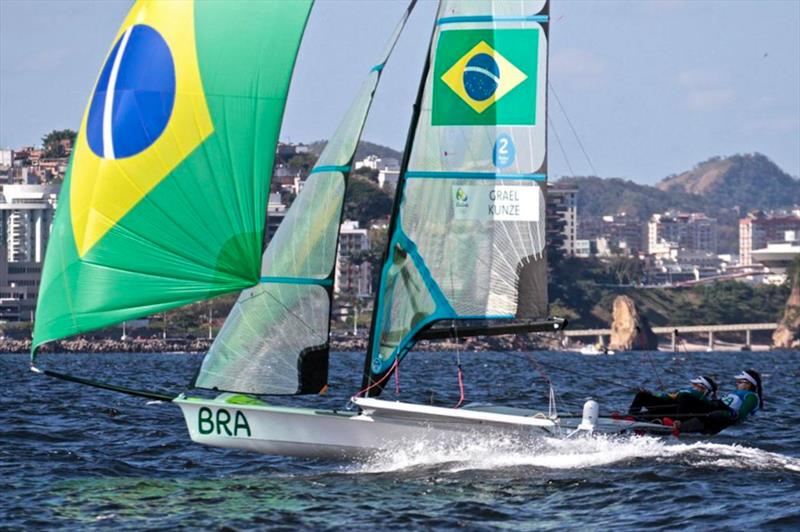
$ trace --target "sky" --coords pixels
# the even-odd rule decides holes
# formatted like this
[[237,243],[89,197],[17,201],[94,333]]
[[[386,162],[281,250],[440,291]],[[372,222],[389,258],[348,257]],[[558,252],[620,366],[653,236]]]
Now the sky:
[[[716,155],[757,152],[765,154],[791,176],[800,177],[800,0],[553,0],[550,35],[549,162],[551,177],[582,174],[624,178],[649,185]],[[113,38],[131,4],[130,0],[0,0],[0,146],[13,148],[40,143],[41,136],[53,129],[77,129],[95,80]],[[290,91],[281,137],[297,143],[329,138],[405,8],[405,0],[318,0],[308,25]],[[386,69],[363,138],[402,150],[437,7],[433,0],[420,1]]]

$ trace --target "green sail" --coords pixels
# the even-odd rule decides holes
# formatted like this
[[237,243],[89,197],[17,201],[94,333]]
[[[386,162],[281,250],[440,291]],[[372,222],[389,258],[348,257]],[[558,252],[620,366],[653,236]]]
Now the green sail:
[[326,146],[299,195],[295,200],[263,255],[261,281],[258,285],[243,291],[206,356],[193,384],[197,387],[256,394],[288,395],[318,393],[327,386],[330,314],[338,238],[350,168],[385,63],[388,59],[414,6],[413,0],[402,17],[375,67],[371,69],[336,131]]
[[312,3],[308,0],[285,2],[258,2],[231,0],[224,2],[136,2],[123,24],[111,48],[82,121],[71,163],[64,183],[45,262],[35,322],[33,352],[43,343],[252,286],[258,282],[267,202],[275,149],[293,66]]

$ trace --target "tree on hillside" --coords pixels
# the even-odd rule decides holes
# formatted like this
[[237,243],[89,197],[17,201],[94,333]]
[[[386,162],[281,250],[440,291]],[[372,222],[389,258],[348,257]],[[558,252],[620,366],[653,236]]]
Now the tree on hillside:
[[317,157],[316,155],[309,153],[301,153],[295,155],[288,160],[287,165],[291,171],[296,172],[300,171],[305,175],[307,175],[316,163]]
[[67,151],[61,141],[65,140],[69,140],[70,144],[74,144],[77,134],[74,130],[68,129],[62,130],[54,130],[42,137],[42,144],[44,148],[44,158],[58,158],[67,156]]
[[389,193],[370,180],[357,174],[353,174],[350,179],[344,210],[344,218],[352,220],[357,220],[362,228],[369,228],[375,219],[387,217],[391,213],[393,198]]

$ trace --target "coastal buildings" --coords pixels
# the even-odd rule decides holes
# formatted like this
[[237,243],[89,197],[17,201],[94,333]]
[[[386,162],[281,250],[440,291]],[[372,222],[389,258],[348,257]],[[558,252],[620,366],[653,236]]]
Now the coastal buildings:
[[800,235],[795,235],[788,237],[792,240],[784,242],[769,242],[765,248],[752,250],[751,256],[753,263],[757,263],[762,265],[769,270],[765,275],[765,281],[774,284],[782,284],[786,279],[787,273],[796,259],[800,256],[800,242],[797,237]]
[[30,321],[34,311],[40,283],[42,266],[56,208],[60,185],[4,185],[0,197],[0,233],[3,237],[0,246],[0,320],[11,321]]
[[60,185],[5,185],[0,196],[0,234],[4,236],[3,244],[8,262],[34,262],[39,263],[43,261],[56,207]]
[[345,293],[358,297],[371,297],[373,293],[371,280],[372,276],[371,265],[367,260],[359,260],[359,254],[369,250],[370,245],[369,230],[360,227],[357,221],[346,220],[341,224],[335,275],[335,293]]
[[286,206],[282,201],[280,192],[274,192],[269,195],[267,209],[266,242],[271,241],[278,227],[285,217],[287,210]]
[[[612,254],[628,256],[634,256],[645,251],[645,237],[646,230],[645,225],[640,218],[623,213],[590,218],[580,219],[577,232],[580,240],[594,243],[595,253],[598,253],[601,248]],[[576,255],[583,256],[589,244],[579,243],[580,250],[576,249]]]
[[716,253],[718,246],[718,233],[717,220],[709,217],[702,213],[676,213],[668,212],[661,214],[653,214],[648,223],[647,253],[651,255],[656,255],[669,252],[670,247],[676,246],[680,249]]
[[559,249],[566,256],[574,256],[576,252],[577,231],[578,227],[577,216],[577,187],[548,183],[546,194],[546,214],[547,218],[546,231],[547,246]]
[[742,265],[748,266],[754,263],[753,250],[766,248],[769,243],[791,242],[786,237],[787,233],[793,235],[800,235],[800,209],[789,212],[767,213],[760,211],[749,213],[739,221],[739,247],[740,261]]
[[369,155],[360,161],[355,161],[354,170],[366,169],[378,172],[376,178],[379,186],[382,188],[387,184],[393,189],[395,188],[399,177],[400,166],[399,161],[395,158],[388,157],[382,158],[375,155]]

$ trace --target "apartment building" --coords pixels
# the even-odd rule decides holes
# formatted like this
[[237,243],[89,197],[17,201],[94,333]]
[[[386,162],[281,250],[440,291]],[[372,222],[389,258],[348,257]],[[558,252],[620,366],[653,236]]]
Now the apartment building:
[[335,276],[335,291],[359,297],[368,297],[373,295],[372,284],[372,272],[370,263],[351,260],[354,254],[368,250],[370,246],[369,231],[360,227],[357,221],[346,220],[341,224]]
[[788,242],[787,233],[793,236],[800,233],[800,209],[789,212],[767,213],[759,211],[749,213],[739,221],[739,252],[741,265],[746,266],[753,264],[753,250],[763,249],[767,247],[769,243],[777,243]]
[[546,192],[546,239],[548,247],[555,247],[559,249],[567,256],[574,256],[576,252],[576,246],[578,225],[577,220],[577,194],[578,190],[576,187],[557,184],[548,184]]
[[647,253],[652,255],[662,253],[675,246],[681,249],[693,251],[701,251],[716,253],[718,248],[718,228],[717,219],[709,217],[702,213],[674,213],[668,212],[661,214],[653,214],[648,223]]

